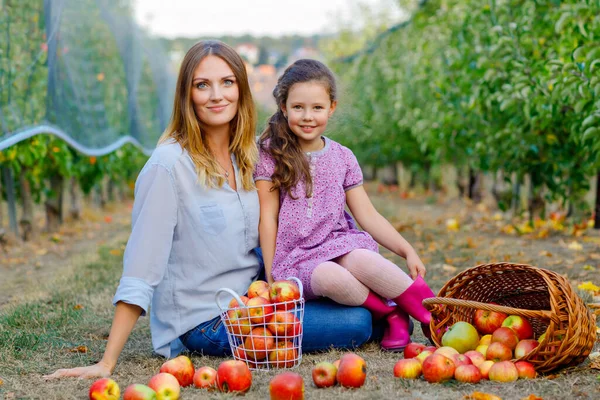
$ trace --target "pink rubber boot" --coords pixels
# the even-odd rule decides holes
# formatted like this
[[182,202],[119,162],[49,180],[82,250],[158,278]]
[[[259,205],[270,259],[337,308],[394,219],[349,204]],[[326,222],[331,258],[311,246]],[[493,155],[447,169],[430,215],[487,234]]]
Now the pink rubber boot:
[[407,289],[397,297],[393,299],[400,309],[404,311],[421,323],[423,334],[431,341],[430,323],[431,319],[431,313],[422,305],[422,301],[427,298],[435,297],[435,293],[430,288],[421,276],[418,276],[408,289]]
[[370,291],[367,298],[362,306],[371,312],[375,321],[386,317],[388,325],[385,330],[381,345],[382,349],[389,351],[402,351],[407,344],[410,343],[409,324],[409,318],[407,314],[398,308],[387,304],[387,302],[377,295]]

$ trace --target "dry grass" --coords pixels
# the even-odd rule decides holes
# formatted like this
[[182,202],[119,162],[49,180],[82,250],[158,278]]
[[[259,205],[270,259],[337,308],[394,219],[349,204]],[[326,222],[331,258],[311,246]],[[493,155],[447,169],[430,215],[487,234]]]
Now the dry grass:
[[[49,281],[42,297],[8,306],[0,310],[0,379],[4,382],[0,387],[0,399],[86,399],[90,381],[73,379],[45,382],[41,376],[58,368],[91,364],[100,358],[105,346],[113,310],[110,302],[121,274],[121,256],[110,253],[111,248],[102,248],[97,261],[80,265]],[[432,205],[425,209],[422,203],[406,201],[399,203],[383,197],[376,199],[386,215],[399,217],[405,228],[402,233],[413,243],[421,243],[423,256],[429,267],[429,280],[436,291],[448,279],[462,269],[474,265],[477,260],[493,258],[492,249],[501,257],[507,256],[517,260],[554,269],[567,274],[573,280],[585,280],[589,271],[577,268],[571,253],[561,245],[561,237],[532,241],[504,236],[467,226],[459,233],[448,234],[443,224],[437,224],[435,220],[452,215],[455,205]],[[400,355],[381,352],[374,342],[355,351],[368,361],[368,381],[360,390],[330,389],[316,389],[311,381],[310,372],[313,365],[322,360],[334,361],[342,354],[336,351],[306,355],[297,371],[305,378],[307,399],[345,398],[350,399],[406,398],[421,399],[460,399],[475,391],[491,393],[506,399],[521,399],[533,394],[544,399],[600,399],[599,371],[590,369],[588,361],[578,368],[562,371],[556,376],[505,384],[486,382],[476,385],[452,383],[429,384],[422,380],[404,381],[392,378],[392,368]],[[152,354],[147,318],[142,318],[136,327],[121,357],[113,377],[123,389],[131,383],[144,383],[157,372],[164,359]],[[268,382],[276,373],[272,372],[253,372],[253,387],[245,397],[249,399],[268,399]],[[184,399],[229,398],[233,396],[187,388],[181,393]],[[223,359],[195,356],[191,357],[196,366],[208,365],[216,367]],[[550,258],[541,251],[547,251],[566,261],[562,264],[548,265]],[[596,253],[600,246],[594,242],[584,242],[584,253]],[[476,237],[477,246],[467,245],[469,236]],[[452,264],[458,271],[451,271],[443,264]],[[74,352],[80,346],[85,346],[87,352]],[[418,327],[416,340],[423,340]]]

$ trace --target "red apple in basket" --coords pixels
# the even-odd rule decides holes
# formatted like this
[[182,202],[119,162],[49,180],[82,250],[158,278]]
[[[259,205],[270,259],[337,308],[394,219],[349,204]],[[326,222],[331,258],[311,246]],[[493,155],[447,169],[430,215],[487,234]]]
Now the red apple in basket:
[[267,324],[267,328],[276,336],[297,336],[301,331],[301,325],[300,321],[293,313],[289,312],[276,311],[268,321]]
[[[236,308],[240,307],[237,300],[234,297],[229,303],[228,308]],[[241,299],[243,304],[246,305],[249,299],[247,296],[242,295],[240,298]]]
[[486,359],[491,360],[495,362],[511,360],[512,358],[512,353],[511,349],[504,344],[500,342],[494,342],[489,345],[486,354]]
[[348,353],[342,356],[336,376],[336,378],[339,384],[344,387],[354,388],[358,388],[362,386],[366,379],[367,367],[364,359],[356,354],[352,353]]
[[120,396],[120,389],[117,383],[113,380],[109,378],[103,378],[97,380],[90,386],[89,393],[89,398],[92,400],[118,400]]
[[416,379],[421,375],[422,371],[422,366],[420,361],[414,358],[406,358],[398,360],[394,366],[393,371],[394,377],[398,378],[409,379]]
[[456,368],[454,374],[455,379],[460,382],[469,383],[478,383],[482,378],[481,372],[480,372],[479,368],[472,364],[470,365],[461,365]]
[[261,327],[257,327],[252,330],[249,336],[247,336],[244,345],[244,349],[249,357],[250,359],[259,360],[265,359],[270,351],[275,347],[275,339],[268,329]]
[[252,375],[246,363],[238,360],[227,360],[220,364],[217,370],[217,386],[221,392],[232,392],[245,393],[250,389],[252,382]]
[[423,362],[422,369],[425,380],[431,383],[445,382],[453,378],[455,369],[454,361],[444,355],[437,353],[426,358]]
[[519,339],[515,332],[511,329],[507,327],[501,327],[496,330],[492,335],[492,342],[490,345],[497,342],[501,343],[505,345],[511,350],[515,348],[519,340]]
[[260,296],[260,293],[264,291],[269,289],[269,285],[266,281],[258,280],[251,283],[248,289],[248,297],[249,299]]
[[473,321],[474,325],[481,335],[494,333],[493,332],[497,329],[501,327],[503,322],[507,317],[508,315],[500,312],[480,310],[476,310]]
[[533,329],[531,325],[528,320],[520,316],[514,315],[510,315],[503,321],[502,326],[507,327],[513,330],[517,335],[519,340],[521,340],[533,338]]
[[282,341],[278,342],[274,349],[269,352],[268,357],[269,363],[277,368],[289,368],[293,367],[296,362],[298,358],[297,350],[294,345],[291,341]]
[[268,289],[266,289],[261,292],[260,291],[259,297],[261,297],[265,299],[270,302],[271,302],[270,295],[270,290]]
[[[246,351],[243,347],[239,346],[240,347],[235,347],[232,352],[235,359],[245,362],[248,366],[250,368],[256,368],[257,366],[255,362],[252,361],[257,361],[253,358],[250,358]],[[254,357],[254,354],[252,354],[252,357]]]
[[334,386],[336,382],[337,367],[332,363],[324,361],[315,365],[312,371],[312,375],[313,381],[318,388],[322,388]]
[[192,384],[195,371],[192,361],[185,355],[182,355],[167,361],[163,363],[160,369],[160,372],[169,373],[176,377],[181,387],[185,387]]
[[217,371],[213,368],[208,366],[203,366],[196,371],[193,378],[193,382],[195,387],[208,389],[210,390],[215,388],[216,386]]
[[139,384],[133,384],[128,386],[123,394],[123,400],[155,400],[157,399],[155,391],[149,387],[145,385]]
[[407,359],[416,357],[416,356],[424,350],[426,346],[424,344],[413,342],[411,342],[405,347],[404,352],[404,358]]
[[532,364],[526,361],[518,361],[514,363],[518,371],[519,378],[524,379],[532,379],[536,378],[537,374],[536,370]]
[[248,308],[248,313],[250,320],[253,324],[264,324],[272,315],[274,311],[274,307],[269,301],[264,298],[259,296],[250,299],[247,304]]
[[515,358],[520,358],[524,357],[536,348],[537,348],[539,344],[537,340],[531,339],[524,339],[526,340],[519,341],[517,345],[514,350],[514,354]]
[[248,335],[252,329],[251,322],[247,315],[247,309],[239,308],[227,311],[227,318],[225,324],[229,332],[233,334],[238,336],[243,335]]
[[288,310],[293,309],[296,305],[291,301],[300,299],[300,294],[298,286],[292,281],[285,280],[283,281],[276,281],[271,284],[270,291],[270,295],[272,303],[280,303],[289,302],[291,303],[280,304],[276,304],[276,310]]
[[166,400],[175,400],[179,399],[180,391],[181,391],[179,383],[175,377],[169,373],[162,372],[152,376],[147,385],[156,392],[157,399]]
[[279,374],[272,378],[269,384],[270,400],[304,400],[304,382],[302,376],[297,373],[291,372],[285,372],[280,374]]
[[492,365],[489,371],[489,378],[491,381],[506,382],[512,382],[518,379],[519,375],[518,371],[515,365],[510,361],[502,361],[496,363]]

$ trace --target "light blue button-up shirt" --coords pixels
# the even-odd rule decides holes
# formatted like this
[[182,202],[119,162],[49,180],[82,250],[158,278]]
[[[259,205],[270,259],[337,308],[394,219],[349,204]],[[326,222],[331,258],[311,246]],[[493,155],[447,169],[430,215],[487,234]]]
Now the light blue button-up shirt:
[[198,183],[195,167],[188,153],[178,143],[172,142],[158,146],[139,175],[135,187],[135,198],[132,215],[132,231],[124,253],[124,271],[112,303],[121,301],[142,307],[144,316],[150,308],[150,323],[153,347],[156,352],[166,357],[175,357],[183,348],[179,336],[201,323],[220,315],[215,301],[215,291],[222,287],[228,287],[242,295],[259,271],[259,262],[252,250],[258,246],[259,205],[257,192],[243,190],[235,157],[232,157],[238,190],[233,190],[226,182],[222,188],[208,188]]

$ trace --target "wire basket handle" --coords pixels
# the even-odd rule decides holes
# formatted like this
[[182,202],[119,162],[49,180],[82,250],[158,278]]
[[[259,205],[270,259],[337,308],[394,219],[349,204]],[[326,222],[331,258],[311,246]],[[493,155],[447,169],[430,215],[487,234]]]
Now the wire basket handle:
[[547,320],[551,320],[557,323],[560,322],[552,312],[547,310],[530,310],[510,307],[486,303],[474,301],[440,297],[426,298],[422,303],[427,309],[431,311],[438,305],[444,305],[465,307],[505,313],[509,315],[519,315],[531,318],[542,318]]
[[[223,307],[219,298],[222,293],[227,293],[234,297],[238,303],[238,306],[248,308],[242,301],[240,297],[236,292],[229,288],[221,288],[216,291],[215,296],[215,301],[220,310],[224,311],[228,309],[228,307]],[[298,286],[301,299],[303,296],[303,284],[298,278],[294,277],[289,277],[288,280],[294,281]]]

